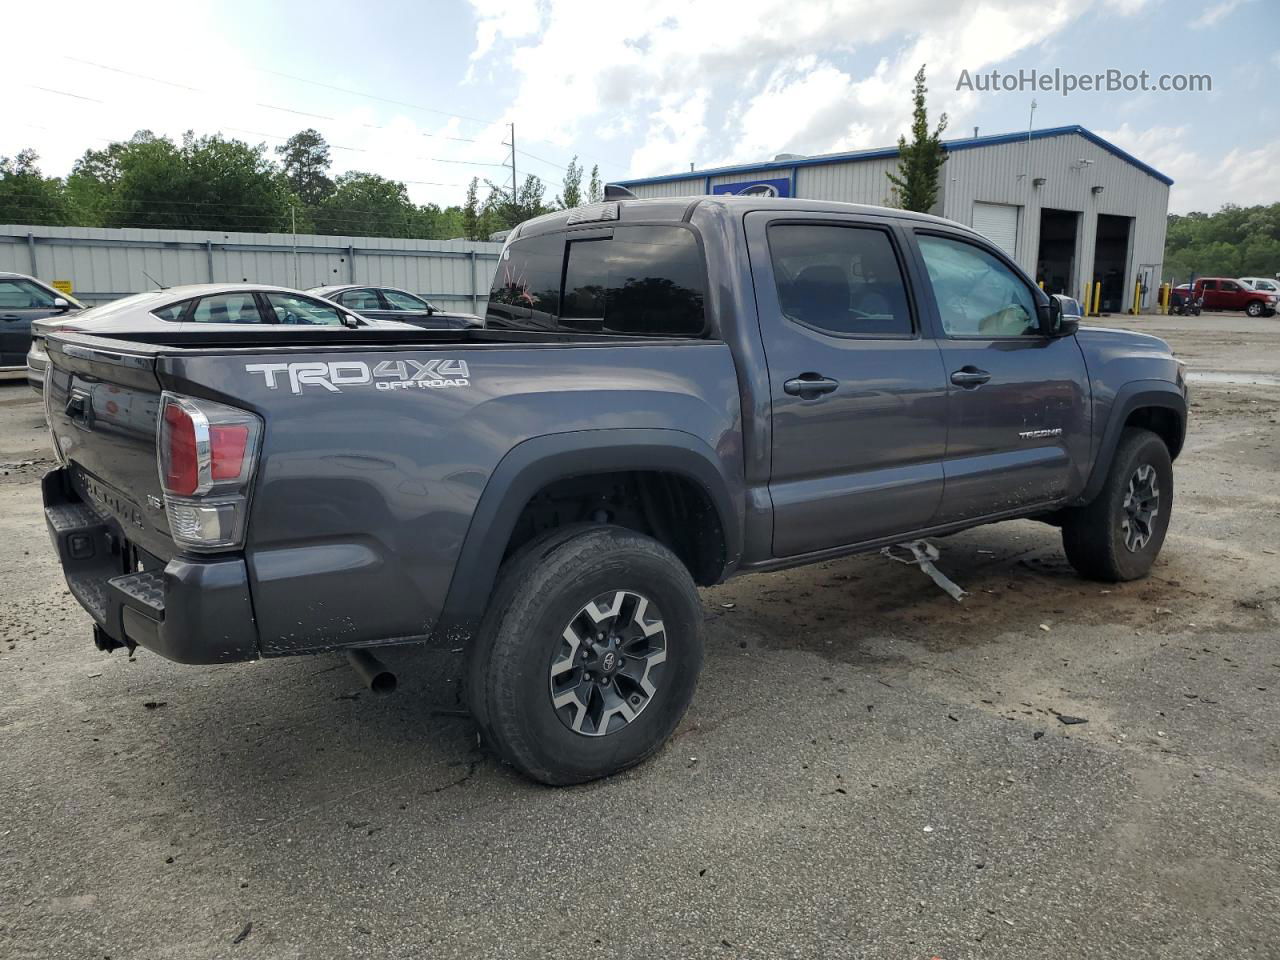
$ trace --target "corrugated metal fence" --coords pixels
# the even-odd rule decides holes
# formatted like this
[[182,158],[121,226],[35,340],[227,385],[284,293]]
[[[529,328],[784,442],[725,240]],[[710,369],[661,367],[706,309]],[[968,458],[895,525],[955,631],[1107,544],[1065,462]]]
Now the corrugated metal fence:
[[69,280],[74,297],[94,305],[154,287],[207,282],[258,282],[301,288],[334,283],[362,283],[400,287],[425,297],[443,308],[477,311],[484,305],[502,244],[485,242],[279,234],[229,233],[203,231],[0,225],[0,270],[33,275],[44,281]]

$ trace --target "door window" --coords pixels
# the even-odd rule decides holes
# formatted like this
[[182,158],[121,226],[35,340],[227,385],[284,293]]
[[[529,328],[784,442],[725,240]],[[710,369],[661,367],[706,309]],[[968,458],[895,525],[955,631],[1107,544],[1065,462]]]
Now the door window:
[[54,295],[30,281],[16,280],[0,280],[0,308],[13,309],[53,309]]
[[[190,301],[183,301],[173,304],[151,311],[153,315],[162,320],[169,322],[177,322],[181,320],[182,316]],[[259,322],[255,320],[249,322]]]
[[1038,315],[1030,290],[1001,260],[974,244],[935,236],[918,236],[919,246],[925,262],[945,332],[950,337],[989,338],[1040,335]]
[[250,290],[234,293],[205,297],[198,301],[190,318],[190,322],[203,323],[257,324],[263,322],[253,294]]
[[368,289],[346,290],[337,298],[339,303],[357,312],[365,310],[382,310],[382,305],[375,291]]
[[269,306],[276,318],[276,322],[287,325],[313,325],[336,326],[342,325],[342,315],[336,307],[298,295],[268,291],[265,295]]
[[769,227],[768,242],[779,304],[785,318],[837,336],[906,337],[914,333],[904,280],[889,237],[881,230],[838,225],[784,224]]
[[389,308],[393,310],[423,312],[429,310],[429,305],[421,299],[407,293],[397,290],[383,288],[382,293],[388,304]]
[[1228,292],[1239,292],[1241,288],[1234,281],[1226,280],[1222,282],[1222,290]]

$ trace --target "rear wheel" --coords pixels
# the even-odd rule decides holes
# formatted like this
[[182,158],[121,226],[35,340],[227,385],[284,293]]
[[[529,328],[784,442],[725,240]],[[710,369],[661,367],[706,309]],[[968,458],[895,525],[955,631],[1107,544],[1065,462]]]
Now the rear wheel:
[[1145,429],[1129,428],[1122,433],[1105,483],[1095,499],[1085,506],[1065,511],[1062,532],[1064,548],[1069,562],[1083,577],[1112,582],[1138,579],[1147,576],[1161,548],[1168,528],[1173,498],[1173,476],[1169,450],[1159,436]]
[[651,756],[672,733],[692,700],[703,652],[701,601],[687,569],[666,547],[643,535],[615,526],[593,526],[561,531],[530,545],[505,565],[473,654],[470,679],[471,707],[488,745],[505,761],[535,780],[554,785],[588,781],[629,767]]

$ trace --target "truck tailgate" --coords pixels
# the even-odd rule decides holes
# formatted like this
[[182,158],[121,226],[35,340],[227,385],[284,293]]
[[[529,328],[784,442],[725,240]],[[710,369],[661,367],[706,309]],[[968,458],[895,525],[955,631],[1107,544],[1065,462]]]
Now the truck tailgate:
[[54,341],[49,344],[50,364],[45,399],[50,429],[67,468],[68,478],[85,503],[119,527],[123,538],[161,559],[170,559],[176,552],[165,514],[157,462],[156,429],[161,390],[153,357],[112,346],[93,347]]

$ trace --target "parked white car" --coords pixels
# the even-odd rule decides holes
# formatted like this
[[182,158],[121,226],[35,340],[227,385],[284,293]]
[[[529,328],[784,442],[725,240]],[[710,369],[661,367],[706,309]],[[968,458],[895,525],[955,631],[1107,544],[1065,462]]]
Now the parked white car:
[[1240,277],[1238,279],[1257,291],[1273,294],[1280,295],[1280,282],[1273,278],[1257,277]]
[[236,332],[244,330],[246,325],[277,324],[283,328],[304,331],[320,326],[352,328],[387,327],[409,330],[418,329],[409,324],[363,317],[330,301],[289,288],[257,284],[230,283],[180,286],[140,293],[71,315],[33,321],[31,346],[27,356],[27,380],[32,387],[41,392],[48,359],[43,340],[48,333],[68,331],[115,333],[144,333],[151,331],[181,329]]

